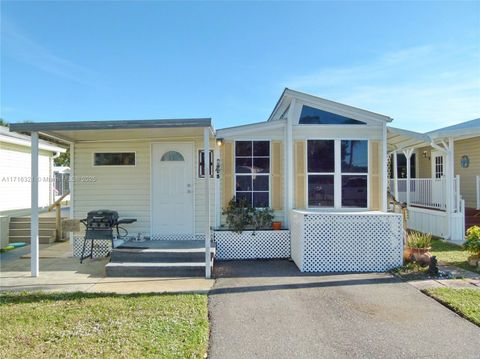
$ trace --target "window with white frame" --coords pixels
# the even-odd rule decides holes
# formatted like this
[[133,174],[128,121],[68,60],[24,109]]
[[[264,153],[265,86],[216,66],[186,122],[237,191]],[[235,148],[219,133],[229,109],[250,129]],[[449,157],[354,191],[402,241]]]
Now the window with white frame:
[[254,207],[268,207],[270,194],[270,141],[235,141],[235,193],[237,201],[244,200]]
[[307,175],[308,207],[315,208],[367,208],[368,204],[368,141],[364,140],[307,140]]

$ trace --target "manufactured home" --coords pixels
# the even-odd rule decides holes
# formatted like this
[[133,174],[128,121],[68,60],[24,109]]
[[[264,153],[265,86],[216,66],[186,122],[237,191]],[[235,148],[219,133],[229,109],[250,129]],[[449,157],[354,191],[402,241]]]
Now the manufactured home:
[[[107,266],[107,273],[135,268],[135,273],[156,274],[179,265],[147,263],[124,259],[130,247],[139,246],[133,238],[152,251],[164,252],[172,248],[179,253],[192,242],[190,252],[199,250],[205,253],[203,262],[189,267],[201,268],[208,277],[213,266],[212,253],[219,259],[292,258],[301,271],[384,271],[402,264],[403,235],[401,215],[388,211],[389,171],[388,163],[391,151],[387,126],[393,120],[386,116],[285,88],[269,117],[263,122],[215,130],[210,118],[116,121],[28,123],[11,125],[11,130],[31,133],[35,140],[39,133],[69,145],[71,154],[70,173],[70,219],[83,220],[89,212],[104,209],[115,210],[120,217],[130,219],[125,227],[128,233],[118,244],[123,256],[121,261],[112,260]],[[275,220],[283,222],[280,230],[245,231],[240,234],[229,230],[222,212],[232,198],[243,201],[257,208],[273,208]],[[70,238],[74,255],[80,256],[84,247],[84,232],[74,229]],[[117,245],[115,241],[92,246],[90,252],[109,253]],[[38,248],[32,247],[32,273],[38,276]],[[35,223],[32,219],[32,239],[36,237]],[[38,193],[37,183],[32,182],[32,193]],[[37,207],[37,197],[32,195],[32,208]],[[36,162],[38,152],[32,150],[32,159]],[[32,176],[36,176],[37,167],[33,166]]]

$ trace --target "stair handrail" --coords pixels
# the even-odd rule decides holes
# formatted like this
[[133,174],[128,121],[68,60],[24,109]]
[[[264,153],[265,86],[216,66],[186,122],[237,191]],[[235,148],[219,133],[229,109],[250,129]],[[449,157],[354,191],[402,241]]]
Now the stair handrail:
[[56,208],[56,223],[55,240],[57,241],[61,241],[62,239],[63,227],[62,229],[61,208],[61,201],[71,193],[68,191],[65,193],[58,199],[52,204],[48,207],[48,212],[52,211],[53,208]]

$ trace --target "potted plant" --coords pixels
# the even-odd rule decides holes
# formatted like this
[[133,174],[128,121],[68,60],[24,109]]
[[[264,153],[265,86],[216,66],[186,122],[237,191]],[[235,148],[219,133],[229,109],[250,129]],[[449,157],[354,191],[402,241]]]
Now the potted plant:
[[472,254],[468,259],[470,265],[475,266],[480,266],[480,226],[473,226],[468,228],[466,234],[467,234],[466,239],[464,246],[467,251]]
[[282,222],[280,221],[273,221],[272,224],[272,229],[275,230],[281,230],[282,226]]
[[256,230],[263,229],[270,229],[272,226],[272,221],[274,217],[272,208],[265,207],[267,208],[255,208],[253,209],[252,220],[253,225]]
[[418,263],[418,264],[426,266],[430,263],[430,259],[431,239],[432,238],[431,234],[425,234],[420,232],[412,231],[408,234],[406,249],[406,254],[404,251],[404,257],[407,256],[409,260],[412,260]]

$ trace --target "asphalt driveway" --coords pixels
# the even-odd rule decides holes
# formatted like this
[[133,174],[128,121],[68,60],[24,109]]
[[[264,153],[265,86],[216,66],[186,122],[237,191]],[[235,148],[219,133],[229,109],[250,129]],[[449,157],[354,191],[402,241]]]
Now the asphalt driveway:
[[302,275],[292,262],[280,261],[245,261],[217,262],[215,272],[217,281],[209,297],[209,308],[211,324],[210,358],[458,358],[480,358],[480,328],[465,320],[409,285],[386,274]]

